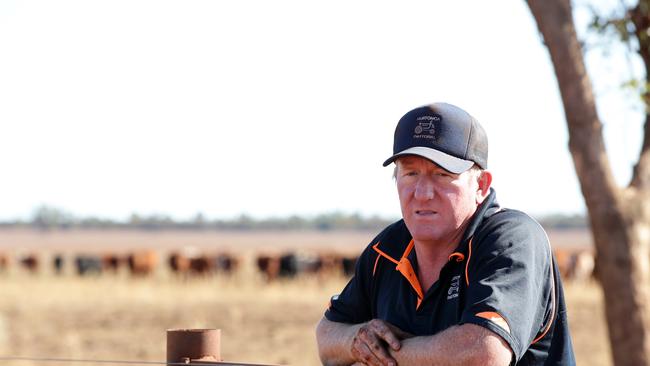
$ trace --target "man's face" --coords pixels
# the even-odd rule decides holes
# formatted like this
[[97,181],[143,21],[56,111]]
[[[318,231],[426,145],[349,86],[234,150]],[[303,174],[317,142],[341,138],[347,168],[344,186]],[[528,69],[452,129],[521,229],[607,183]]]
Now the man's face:
[[479,191],[478,174],[470,170],[460,174],[455,174],[448,172],[429,160],[418,156],[403,156],[396,161],[397,167],[396,181],[402,214],[406,224],[415,241],[440,245],[445,245],[456,243],[461,237],[467,223],[484,197],[484,192]]

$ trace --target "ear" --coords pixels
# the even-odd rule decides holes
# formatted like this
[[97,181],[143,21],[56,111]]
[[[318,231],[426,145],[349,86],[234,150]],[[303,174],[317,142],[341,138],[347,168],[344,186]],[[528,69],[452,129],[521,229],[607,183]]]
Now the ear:
[[490,189],[492,181],[492,177],[491,173],[487,170],[483,170],[477,179],[478,185],[477,189],[476,202],[477,204],[481,204],[489,194]]

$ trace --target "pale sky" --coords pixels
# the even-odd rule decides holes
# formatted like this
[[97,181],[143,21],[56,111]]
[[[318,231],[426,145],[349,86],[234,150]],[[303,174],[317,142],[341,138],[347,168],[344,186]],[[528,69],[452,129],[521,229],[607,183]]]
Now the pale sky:
[[[401,216],[391,169],[380,165],[392,152],[392,138],[396,122],[407,110],[439,100],[458,105],[474,115],[487,130],[490,146],[489,167],[494,176],[493,186],[502,205],[535,214],[584,212],[584,205],[568,150],[565,119],[553,70],[525,1],[319,1],[289,0],[185,1],[139,0],[17,1],[0,1],[0,219],[29,218],[34,208],[45,203],[78,215],[125,219],[131,214],[165,214],[184,220],[201,211],[207,218],[231,218],[244,213],[256,217],[307,215],[336,211],[393,217]],[[639,149],[642,122],[638,107],[618,86],[630,70],[590,55],[610,157],[618,182],[626,184]]]

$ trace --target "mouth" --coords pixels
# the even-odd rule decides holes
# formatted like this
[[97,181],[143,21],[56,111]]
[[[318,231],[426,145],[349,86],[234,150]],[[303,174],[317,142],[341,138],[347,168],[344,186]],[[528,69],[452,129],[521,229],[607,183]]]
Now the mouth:
[[432,216],[436,214],[437,214],[437,212],[433,210],[417,210],[415,211],[416,215],[421,216]]

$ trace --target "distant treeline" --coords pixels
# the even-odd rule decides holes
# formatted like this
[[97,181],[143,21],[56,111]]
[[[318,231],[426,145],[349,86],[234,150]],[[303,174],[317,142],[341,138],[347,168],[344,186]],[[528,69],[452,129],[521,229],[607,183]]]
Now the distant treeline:
[[[316,230],[320,231],[339,230],[380,230],[399,218],[384,218],[377,216],[365,217],[359,214],[348,214],[339,212],[327,213],[310,217],[292,216],[281,218],[273,218],[257,219],[244,215],[230,219],[207,219],[201,214],[197,214],[194,218],[187,220],[175,220],[166,215],[157,215],[143,216],[133,213],[128,220],[123,221],[93,217],[77,217],[63,210],[47,206],[42,206],[34,211],[31,219],[24,221],[19,220],[0,222],[0,227],[25,227],[43,230],[54,229],[118,229],[163,230],[173,229],[188,230],[238,230],[242,231],[263,230]],[[555,214],[536,218],[547,229],[561,229],[588,228],[587,219],[581,215],[572,215]]]

